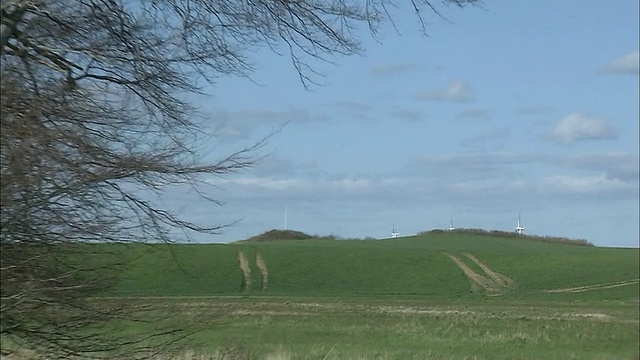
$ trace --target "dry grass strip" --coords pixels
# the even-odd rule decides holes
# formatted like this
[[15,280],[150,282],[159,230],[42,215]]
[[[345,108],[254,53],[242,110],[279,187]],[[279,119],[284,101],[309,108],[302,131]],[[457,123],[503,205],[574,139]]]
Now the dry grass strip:
[[598,290],[618,287],[632,285],[640,282],[640,278],[628,281],[622,281],[611,283],[590,285],[577,287],[560,289],[548,290],[544,290],[544,292],[549,293],[576,293],[581,292]]
[[260,272],[261,276],[261,290],[263,291],[267,289],[268,283],[268,270],[265,262],[259,253],[256,253],[255,260],[256,265]]
[[474,283],[480,286],[487,291],[496,291],[498,287],[493,281],[477,273],[472,270],[459,259],[452,255],[446,254],[459,268],[463,270],[464,274]]
[[497,284],[501,286],[506,288],[512,286],[514,282],[511,278],[500,273],[492,271],[488,266],[481,262],[474,256],[465,252],[465,256],[471,260],[476,264]]
[[241,287],[241,291],[246,291],[250,289],[252,281],[251,276],[251,270],[247,259],[242,251],[238,251],[238,263],[241,271],[243,275],[243,281]]

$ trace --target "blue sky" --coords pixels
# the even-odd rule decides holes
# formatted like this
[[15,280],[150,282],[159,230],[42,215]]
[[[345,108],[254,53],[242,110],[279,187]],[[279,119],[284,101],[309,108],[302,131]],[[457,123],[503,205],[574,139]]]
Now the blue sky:
[[196,222],[220,224],[241,220],[216,236],[196,235],[195,241],[224,242],[241,239],[275,228],[283,228],[286,206],[289,228],[312,234],[388,238],[394,226],[402,235],[449,226],[451,216],[456,227],[514,230],[520,211],[526,233],[586,239],[600,246],[638,247],[638,117],[638,0],[597,1],[486,1],[482,7],[441,8],[448,22],[429,13],[426,37],[420,34],[416,19],[407,8],[397,13],[399,36],[390,26],[383,29],[377,42],[362,29],[362,39],[366,52],[361,56],[333,58],[335,64],[310,61],[325,76],[313,78],[319,83],[305,90],[288,58],[260,48],[250,57],[256,69],[248,78],[222,78],[195,102],[217,134],[205,145],[211,159],[250,144],[286,123],[262,151],[271,154],[254,167],[236,174],[207,178],[209,195],[224,202],[222,207],[195,200],[190,192],[174,193],[167,201],[185,217]]

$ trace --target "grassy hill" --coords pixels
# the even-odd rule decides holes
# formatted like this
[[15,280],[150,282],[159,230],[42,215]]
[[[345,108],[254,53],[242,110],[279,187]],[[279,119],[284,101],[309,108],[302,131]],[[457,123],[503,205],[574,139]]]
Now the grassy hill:
[[443,299],[491,297],[526,299],[562,299],[629,300],[638,298],[638,249],[603,248],[537,241],[466,232],[432,232],[413,237],[383,240],[329,241],[313,239],[300,241],[277,240],[241,242],[229,244],[189,244],[128,247],[127,255],[140,257],[131,263],[124,280],[113,291],[113,295],[134,296],[193,296],[238,295],[264,296],[411,297],[417,295]]
[[289,240],[305,240],[314,238],[315,237],[299,231],[289,230],[278,230],[274,229],[255,236],[245,240],[236,241],[239,243],[246,242],[262,242],[266,241]]

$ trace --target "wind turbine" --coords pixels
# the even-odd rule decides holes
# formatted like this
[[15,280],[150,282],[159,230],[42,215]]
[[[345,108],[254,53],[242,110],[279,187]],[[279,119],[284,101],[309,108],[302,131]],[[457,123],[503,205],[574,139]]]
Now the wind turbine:
[[288,230],[287,227],[288,224],[287,223],[288,218],[287,217],[288,213],[287,215],[288,210],[286,205],[284,211],[284,230]]
[[447,229],[450,231],[455,231],[455,227],[453,225],[453,220],[451,216],[450,223],[450,227]]
[[525,230],[525,226],[524,228],[521,224],[521,216],[519,212],[517,227],[516,225],[516,227],[515,232],[520,235],[522,235],[524,230]]
[[396,238],[400,235],[399,234],[395,228],[396,227],[393,227],[391,235],[392,235],[392,238]]

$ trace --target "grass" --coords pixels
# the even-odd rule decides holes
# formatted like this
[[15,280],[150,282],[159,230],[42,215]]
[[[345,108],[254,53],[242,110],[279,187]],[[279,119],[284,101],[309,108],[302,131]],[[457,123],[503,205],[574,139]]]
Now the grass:
[[[435,232],[413,237],[383,240],[333,241],[316,239],[289,241],[274,240],[216,245],[129,245],[122,254],[131,260],[120,283],[96,301],[138,303],[163,309],[163,326],[190,323],[194,331],[181,346],[178,358],[193,359],[449,359],[637,359],[639,340],[638,249],[601,248],[564,243],[535,241],[465,232]],[[474,283],[452,259],[451,254],[477,275],[490,279],[484,268],[513,280],[512,284],[489,291]],[[113,324],[113,330],[139,335],[153,328],[153,323]],[[243,275],[238,264],[239,252],[248,260],[253,287],[243,291]],[[261,290],[261,271],[256,260],[258,254],[268,271],[268,288]],[[586,291],[576,292],[568,289],[580,287]]]
[[[212,296],[248,294],[254,296],[297,296],[332,297],[385,296],[402,297],[423,296],[442,299],[468,298],[472,299],[486,297],[487,293],[473,286],[463,272],[447,255],[454,255],[475,272],[484,274],[481,268],[464,254],[474,256],[493,271],[513,279],[513,285],[503,291],[501,296],[516,299],[537,299],[626,300],[638,298],[638,284],[581,293],[546,293],[550,290],[638,280],[638,249],[600,248],[521,240],[461,233],[436,233],[416,237],[388,240],[334,241],[316,240],[259,242],[222,245],[165,245],[152,247],[150,252],[132,263],[124,279],[111,294],[122,296]],[[245,292],[241,292],[243,278],[237,262],[239,250],[249,261],[254,287]],[[261,254],[269,274],[267,291],[260,291],[260,271],[255,262],[256,254]],[[149,247],[144,247],[137,251],[149,251]]]
[[[190,352],[212,359],[482,359],[634,359],[638,354],[638,304],[582,304],[574,302],[536,302],[537,306],[523,301],[499,299],[444,301],[359,298],[328,299],[306,298],[254,298],[229,299],[222,297],[196,300],[174,299],[168,301],[180,306],[182,317],[197,313],[199,318],[210,318],[210,323],[189,339]],[[234,352],[236,357],[222,357],[225,352]],[[156,300],[159,305],[166,306],[168,300]]]

